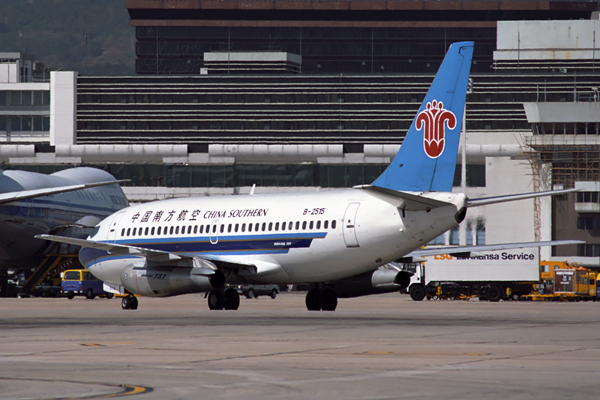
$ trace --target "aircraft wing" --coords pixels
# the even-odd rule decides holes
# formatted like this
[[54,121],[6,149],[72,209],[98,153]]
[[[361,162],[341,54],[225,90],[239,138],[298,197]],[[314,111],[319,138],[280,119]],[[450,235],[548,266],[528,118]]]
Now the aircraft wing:
[[73,185],[48,188],[31,190],[18,191],[14,192],[2,193],[0,195],[0,205],[26,199],[73,191],[86,189],[96,187],[122,183],[130,180],[119,180]]
[[404,257],[414,257],[415,258],[427,256],[441,255],[446,254],[463,257],[467,257],[472,255],[476,256],[478,252],[511,249],[536,247],[564,245],[585,243],[584,241],[574,240],[556,240],[554,241],[526,242],[501,244],[465,246],[444,246],[429,248],[415,250]]
[[45,234],[35,235],[36,238],[90,248],[100,249],[108,252],[111,254],[117,254],[141,256],[152,262],[166,262],[171,261],[186,260],[190,261],[190,267],[198,266],[198,261],[203,266],[202,260],[206,260],[216,267],[243,270],[238,273],[242,276],[266,275],[277,272],[282,271],[281,265],[264,261],[258,261],[251,263],[241,263],[226,256],[206,254],[201,256],[176,253],[150,249],[134,246],[110,243]]
[[468,207],[473,207],[485,205],[519,200],[552,195],[557,195],[579,191],[581,189],[565,189],[561,190],[557,190],[537,192],[526,193],[509,195],[497,196],[484,198],[474,199],[468,199],[466,205]]
[[397,206],[408,210],[415,211],[430,210],[434,208],[445,207],[453,204],[405,192],[393,190],[373,185],[360,185],[353,188],[375,192],[384,195],[393,199],[398,203]]

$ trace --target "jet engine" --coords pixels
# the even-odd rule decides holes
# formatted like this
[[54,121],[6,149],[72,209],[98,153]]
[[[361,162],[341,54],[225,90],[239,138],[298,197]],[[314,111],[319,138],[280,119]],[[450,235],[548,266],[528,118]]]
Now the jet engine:
[[411,273],[383,266],[375,270],[333,282],[333,289],[339,298],[348,298],[374,294],[396,292],[406,288],[410,283]]
[[160,267],[140,267],[130,266],[121,271],[121,284],[130,292],[145,296],[161,296],[161,297],[178,295],[190,293],[206,292],[223,287],[225,279],[224,275],[221,271],[205,268]]

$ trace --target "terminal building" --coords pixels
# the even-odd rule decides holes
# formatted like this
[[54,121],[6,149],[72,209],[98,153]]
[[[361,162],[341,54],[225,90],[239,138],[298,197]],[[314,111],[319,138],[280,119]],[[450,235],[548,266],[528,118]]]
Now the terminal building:
[[[543,250],[542,259],[556,257],[600,268],[600,200],[597,195],[600,184],[600,53],[596,49],[600,33],[596,1],[273,1],[220,1],[126,0],[136,36],[136,76],[105,77],[79,76],[76,72],[54,71],[40,78],[0,79],[0,159],[5,167],[46,172],[81,164],[102,167],[121,179],[132,179],[125,192],[133,202],[180,196],[247,193],[255,183],[257,193],[341,188],[373,181],[393,158],[450,43],[469,39],[476,42],[471,91],[467,96],[466,143],[460,151],[455,186],[473,198],[556,188],[580,187],[583,192],[552,199],[530,200],[471,209],[461,226],[435,241],[448,244],[472,244],[579,238],[588,244]],[[16,65],[31,56],[1,53],[0,65]],[[466,160],[463,173],[460,159]]]

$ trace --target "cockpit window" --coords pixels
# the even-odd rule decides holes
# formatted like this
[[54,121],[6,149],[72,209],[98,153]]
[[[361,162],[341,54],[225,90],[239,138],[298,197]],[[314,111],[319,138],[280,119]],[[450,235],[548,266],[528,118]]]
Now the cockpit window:
[[101,226],[97,225],[90,234],[89,237],[92,238],[99,232],[100,228],[100,227]]

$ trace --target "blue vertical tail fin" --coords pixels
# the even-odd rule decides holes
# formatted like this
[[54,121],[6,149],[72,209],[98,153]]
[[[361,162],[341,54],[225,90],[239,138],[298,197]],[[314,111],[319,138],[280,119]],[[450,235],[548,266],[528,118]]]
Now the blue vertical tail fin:
[[408,191],[451,191],[455,170],[470,70],[474,44],[473,42],[460,42],[451,45],[421,106],[403,142],[399,151],[390,165],[371,185],[395,190]]

